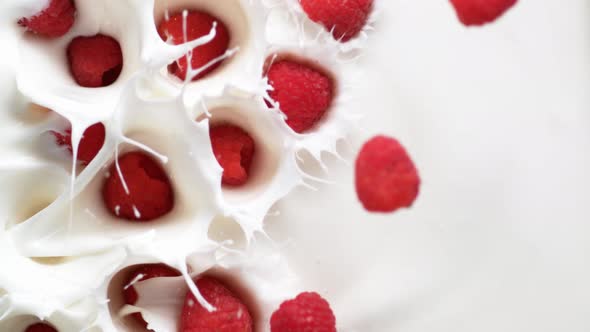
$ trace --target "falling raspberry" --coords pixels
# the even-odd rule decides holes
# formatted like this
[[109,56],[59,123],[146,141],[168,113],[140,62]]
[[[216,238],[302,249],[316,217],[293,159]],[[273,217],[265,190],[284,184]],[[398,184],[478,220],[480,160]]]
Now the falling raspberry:
[[133,221],[150,221],[163,216],[172,210],[174,203],[174,192],[168,176],[161,166],[155,160],[143,153],[138,151],[126,153],[117,160],[124,180],[128,188],[128,194],[125,190],[121,177],[117,171],[115,162],[110,168],[109,175],[103,184],[102,193],[104,202],[109,211],[116,217]]
[[112,37],[99,34],[91,37],[77,37],[71,41],[67,49],[67,54],[71,73],[78,84],[83,87],[93,88],[109,86],[115,82],[121,73],[123,66],[123,54],[119,42]]
[[270,97],[278,103],[282,112],[287,116],[287,123],[296,133],[303,133],[311,129],[322,119],[332,103],[334,91],[333,81],[329,76],[307,64],[286,59],[273,63],[269,68],[267,74],[269,82],[273,89],[269,93]]
[[308,16],[313,21],[322,24],[327,30],[332,32],[334,38],[346,42],[358,35],[366,24],[373,5],[373,0],[333,0],[329,1],[307,0],[300,0],[301,5]]
[[180,332],[210,332],[214,331],[223,332],[250,332],[254,330],[253,322],[249,311],[246,305],[220,282],[215,279],[208,277],[203,277],[195,282],[201,294],[216,310],[211,312],[201,306],[190,290],[186,296],[180,322]]
[[210,128],[210,136],[214,155],[223,169],[222,183],[231,186],[239,186],[245,184],[248,180],[251,166],[255,151],[255,146],[254,141],[249,134],[239,127],[228,124],[223,124],[219,125],[215,125]]
[[[183,31],[183,17],[182,12],[171,16],[169,20],[165,20],[160,23],[158,27],[158,32],[163,40],[172,44],[177,45],[192,41],[208,34],[213,26],[214,22],[217,22],[216,33],[215,37],[208,43],[194,48],[192,52],[191,69],[197,69],[206,65],[211,61],[223,55],[228,48],[230,39],[228,30],[223,22],[217,18],[205,12],[199,11],[189,11],[186,20],[186,40]],[[184,56],[168,66],[169,72],[182,80],[186,79],[188,68],[188,57]],[[198,74],[193,80],[194,81],[204,77],[221,65],[222,61],[219,61]]]
[[[105,126],[101,123],[96,123],[85,130],[79,144],[78,148],[77,159],[84,165],[88,165],[95,157],[103,146],[105,139]],[[64,134],[55,132],[53,134],[58,145],[67,147],[68,151],[72,154],[71,128],[66,130]]]
[[[143,281],[154,278],[167,277],[176,277],[182,275],[179,271],[164,264],[147,264],[139,267],[132,272],[127,279],[123,292],[123,296],[126,304],[135,305],[138,299],[138,295],[132,283]],[[143,318],[142,313],[135,313],[131,315],[144,327],[147,328],[147,323]]]
[[55,328],[47,324],[43,323],[38,323],[31,325],[24,331],[27,332],[58,332]]
[[336,332],[336,320],[328,302],[315,292],[305,292],[300,294],[294,299],[283,302],[278,309],[272,314],[270,322],[271,332],[301,332],[305,331],[322,332]]
[[467,26],[482,25],[493,22],[501,16],[514,5],[516,4],[517,0],[450,0],[455,9],[460,21]]
[[356,160],[356,171],[355,178],[357,195],[366,209],[372,212],[393,212],[402,207],[411,207],[419,192],[420,179],[414,164],[401,144],[395,139],[383,136],[377,136],[367,142],[362,148]]
[[60,37],[66,34],[74,24],[76,11],[75,5],[72,0],[51,0],[45,9],[31,17],[25,18],[21,18],[18,22],[18,24],[26,28],[27,31],[47,37],[52,38]]

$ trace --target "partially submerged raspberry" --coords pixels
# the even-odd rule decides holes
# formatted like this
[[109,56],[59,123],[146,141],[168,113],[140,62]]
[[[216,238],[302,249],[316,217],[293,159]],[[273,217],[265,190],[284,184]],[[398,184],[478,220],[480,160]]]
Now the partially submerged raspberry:
[[411,207],[419,192],[420,180],[416,167],[401,144],[395,139],[383,136],[377,136],[367,142],[362,148],[356,160],[355,181],[358,198],[367,210],[373,212],[393,212],[403,207]]
[[40,12],[28,18],[21,18],[18,22],[18,24],[24,27],[30,32],[52,38],[60,37],[66,34],[70,30],[74,23],[75,19],[76,9],[73,0],[51,0],[46,8]]
[[67,49],[67,55],[71,72],[75,80],[80,86],[90,88],[105,87],[114,83],[121,73],[123,66],[123,54],[119,42],[112,37],[99,34],[94,36],[86,37],[77,37],[72,40]]
[[[192,41],[208,34],[213,26],[214,22],[217,22],[216,33],[215,37],[208,43],[192,49],[191,68],[196,69],[203,67],[216,58],[222,56],[228,48],[230,39],[229,33],[224,23],[217,18],[205,12],[192,10],[188,12],[186,20],[186,39],[183,30],[183,17],[182,12],[173,15],[167,20],[163,20],[158,27],[158,32],[164,41],[177,45]],[[186,79],[188,68],[188,57],[184,56],[168,66],[168,71],[182,80]],[[222,60],[209,67],[193,78],[193,82],[204,77],[221,65]]]
[[373,0],[333,0],[329,1],[307,0],[300,0],[301,5],[308,16],[313,21],[322,24],[328,31],[332,31],[334,38],[346,42],[358,35],[366,24],[373,5]]
[[174,206],[174,192],[167,174],[157,161],[142,152],[134,151],[119,157],[118,162],[123,178],[128,188],[129,194],[125,190],[121,177],[117,171],[115,163],[111,166],[107,177],[103,185],[102,194],[105,205],[111,214],[119,218],[134,221],[150,221],[163,216],[171,211]]
[[26,332],[59,332],[55,328],[45,323],[36,323],[34,324],[29,326],[25,331]]
[[296,298],[283,302],[280,306],[280,308],[273,313],[270,320],[271,332],[303,332],[307,331],[320,332],[336,332],[336,320],[328,302],[315,292],[305,292],[300,294]]
[[[142,265],[135,269],[128,277],[123,290],[123,296],[126,304],[135,305],[138,299],[138,295],[132,283],[143,281],[154,278],[167,277],[176,277],[182,275],[179,271],[164,264],[145,264],[147,265]],[[143,327],[147,328],[147,323],[143,318],[142,313],[135,313],[132,315]]]
[[303,133],[311,129],[322,119],[332,103],[334,92],[334,85],[331,77],[319,70],[307,64],[288,59],[284,59],[271,64],[267,72],[269,83],[273,88],[269,93],[270,97],[274,100],[279,103],[280,110],[287,116],[287,123],[296,133]]
[[201,306],[193,294],[189,291],[186,296],[180,320],[180,332],[250,332],[254,330],[254,324],[250,313],[246,305],[219,281],[210,277],[202,277],[195,282],[201,294],[216,310],[211,312]]
[[514,5],[516,4],[517,0],[450,0],[455,9],[460,21],[466,26],[481,25],[492,22],[501,16]]
[[[96,123],[85,130],[78,146],[77,159],[84,165],[88,165],[98,153],[104,144],[105,138],[105,126],[101,123]],[[52,132],[58,145],[67,147],[68,150],[71,154],[73,151],[71,137],[71,128],[66,130],[64,134],[56,132]]]
[[245,184],[248,179],[251,166],[255,151],[255,143],[251,136],[241,128],[230,124],[222,124],[220,125],[213,125],[210,129],[210,136],[214,155],[221,166],[224,170],[223,172],[222,183],[231,186],[239,186]]

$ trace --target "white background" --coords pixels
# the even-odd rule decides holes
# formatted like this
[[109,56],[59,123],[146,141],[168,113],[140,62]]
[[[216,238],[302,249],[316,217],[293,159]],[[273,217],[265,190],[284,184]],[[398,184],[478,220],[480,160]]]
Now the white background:
[[[353,168],[331,158],[327,159],[335,185],[319,185],[319,192],[299,190],[277,206],[282,217],[267,220],[270,233],[284,241],[284,250],[297,272],[302,273],[309,288],[325,294],[336,311],[339,331],[468,332],[521,332],[590,332],[590,27],[590,3],[586,0],[522,0],[494,25],[467,29],[460,24],[447,0],[381,1],[383,11],[361,63],[366,74],[358,83],[357,108],[367,114],[362,126],[367,130],[353,145],[354,154],[362,140],[380,132],[397,137],[405,144],[419,167],[423,182],[420,196],[413,209],[392,215],[378,216],[366,214],[357,202],[352,183]],[[310,161],[306,168],[318,168]]]

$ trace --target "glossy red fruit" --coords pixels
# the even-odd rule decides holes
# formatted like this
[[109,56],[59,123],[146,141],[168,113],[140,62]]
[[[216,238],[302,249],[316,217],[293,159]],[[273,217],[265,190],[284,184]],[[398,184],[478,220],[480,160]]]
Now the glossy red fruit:
[[295,298],[282,303],[279,309],[272,314],[270,324],[271,328],[271,332],[304,332],[308,331],[319,332],[336,332],[336,320],[329,303],[318,294],[314,292],[305,292],[300,294]]
[[67,49],[67,54],[70,70],[75,80],[80,86],[91,88],[105,87],[111,85],[118,79],[123,67],[123,54],[119,42],[112,37],[99,34],[94,36],[86,37],[77,37],[71,41]]
[[[104,144],[106,131],[105,126],[101,123],[96,123],[85,130],[82,138],[78,146],[77,159],[84,165],[88,165],[98,153]],[[71,129],[67,129],[64,134],[55,132],[52,133],[55,137],[58,145],[67,147],[68,151],[72,153]]]
[[[183,32],[183,17],[182,12],[173,15],[167,20],[163,20],[158,27],[158,32],[163,40],[169,43],[176,45],[195,40],[208,34],[213,26],[214,22],[217,22],[216,34],[212,41],[193,49],[192,53],[191,64],[191,69],[197,69],[206,65],[211,61],[223,55],[229,47],[230,37],[228,29],[222,21],[208,13],[200,11],[189,11],[186,21],[186,37]],[[184,81],[188,70],[188,57],[184,56],[168,66],[168,71],[175,76]],[[203,78],[220,66],[223,61],[219,61],[209,67],[193,78],[193,81]]]
[[159,218],[170,212],[174,206],[174,191],[167,174],[160,164],[149,156],[142,152],[134,151],[119,157],[118,162],[122,175],[129,190],[129,195],[125,190],[123,183],[114,163],[109,170],[108,176],[103,184],[102,193],[104,204],[112,215],[122,219],[145,222]]
[[420,179],[416,167],[404,148],[396,139],[383,136],[377,136],[367,142],[362,148],[356,160],[355,177],[355,182],[358,198],[367,210],[373,212],[393,212],[404,207],[410,207],[418,196],[420,184]]
[[255,143],[251,136],[245,131],[239,127],[228,124],[222,124],[220,125],[213,125],[210,129],[210,135],[213,151],[216,158],[219,163],[224,170],[223,172],[222,183],[231,186],[239,186],[245,184],[249,177],[250,169],[255,152]]
[[55,328],[45,323],[37,323],[32,325],[31,325],[24,331],[27,332],[59,332]]
[[[123,297],[126,304],[133,305],[137,303],[138,295],[134,287],[131,283],[147,280],[154,278],[167,277],[176,277],[182,275],[179,271],[164,264],[146,264],[138,267],[129,275],[125,284],[125,288],[123,290]],[[143,327],[147,328],[147,322],[145,321],[140,313],[131,314],[138,322]]]
[[61,37],[69,31],[75,22],[76,9],[73,0],[51,0],[46,8],[40,12],[30,17],[22,18],[18,21],[18,24],[24,27],[30,32],[51,38]]
[[279,103],[280,109],[287,117],[286,123],[297,133],[305,133],[314,127],[325,115],[332,103],[334,92],[334,84],[331,77],[319,70],[307,64],[285,59],[273,63],[269,68],[267,74],[269,82],[273,89],[269,93],[270,97],[274,100]]
[[346,42],[358,35],[366,24],[373,6],[373,0],[304,0],[300,0],[301,6],[311,20],[323,25],[328,31],[332,31],[334,38]]
[[180,325],[180,332],[252,332],[254,329],[253,322],[249,311],[246,305],[219,281],[209,277],[203,277],[196,281],[196,285],[203,296],[217,310],[210,312],[201,306],[190,290],[187,294],[181,316]]
[[496,20],[517,3],[517,0],[450,0],[456,11],[459,20],[466,26],[481,25],[492,22]]

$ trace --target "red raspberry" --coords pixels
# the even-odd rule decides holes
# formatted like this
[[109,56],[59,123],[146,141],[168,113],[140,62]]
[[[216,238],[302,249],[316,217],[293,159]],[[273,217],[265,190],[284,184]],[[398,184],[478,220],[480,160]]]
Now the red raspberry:
[[60,37],[66,34],[74,24],[76,11],[75,5],[72,0],[50,0],[48,7],[31,17],[25,18],[21,18],[18,22],[18,24],[26,28],[28,31],[48,37],[53,38]]
[[272,314],[270,322],[271,332],[304,332],[308,331],[319,332],[336,332],[336,320],[328,302],[315,292],[305,292],[300,294],[294,299],[288,300],[282,303],[279,308]]
[[289,60],[280,60],[271,65],[267,72],[269,83],[273,88],[269,93],[270,97],[279,103],[281,111],[287,116],[287,123],[296,133],[304,133],[310,129],[323,118],[324,115],[331,105],[333,99],[334,89],[332,78],[309,65]]
[[420,178],[414,164],[401,144],[395,139],[383,136],[377,136],[367,142],[362,148],[356,160],[356,171],[355,178],[357,195],[366,209],[373,212],[393,212],[402,207],[411,207],[419,192]]
[[121,172],[129,190],[129,195],[125,190],[114,163],[110,168],[108,177],[105,181],[102,190],[103,199],[106,206],[113,215],[123,219],[134,221],[150,221],[160,217],[171,211],[174,205],[174,192],[168,176],[161,166],[152,158],[142,152],[134,151],[119,157],[118,162]]
[[203,277],[196,281],[196,285],[203,296],[217,310],[210,312],[201,306],[190,290],[186,296],[180,322],[180,332],[250,332],[254,330],[252,318],[246,305],[222,284],[218,281],[209,277]]
[[[147,264],[139,267],[130,274],[125,284],[126,286],[133,282],[138,282],[154,278],[165,277],[176,277],[182,275],[179,271],[164,264]],[[132,285],[123,290],[123,295],[126,304],[135,305],[138,299],[138,295],[134,287]],[[135,313],[132,315],[143,327],[147,328],[147,323],[142,317],[141,313]]]
[[38,323],[31,325],[24,331],[27,332],[58,332],[56,329],[49,325],[44,323]]
[[222,180],[223,184],[231,186],[239,186],[244,184],[248,180],[250,168],[255,152],[255,146],[254,141],[249,134],[239,127],[228,124],[223,124],[219,125],[215,125],[210,128],[210,136],[214,155],[221,166],[224,170]]
[[[199,11],[189,11],[186,21],[187,30],[186,41],[183,31],[183,19],[182,12],[171,16],[169,20],[165,20],[160,23],[158,27],[158,32],[164,41],[177,45],[197,39],[206,35],[210,32],[214,22],[217,22],[216,34],[212,41],[206,44],[193,49],[191,63],[191,69],[197,69],[202,67],[212,60],[224,54],[228,48],[230,39],[228,30],[223,22],[217,18],[205,12]],[[188,70],[188,57],[184,56],[168,66],[169,72],[184,81]],[[222,62],[218,62],[203,71],[192,80],[195,81],[206,76],[219,66]]]
[[481,25],[493,22],[502,15],[509,9],[516,4],[517,0],[450,0],[455,9],[460,21],[466,26]]
[[[78,148],[77,159],[83,163],[81,164],[88,165],[93,160],[103,146],[105,139],[105,126],[101,123],[96,123],[86,129],[79,144]],[[53,132],[54,137],[55,136],[57,144],[61,146],[66,146],[70,153],[73,151],[71,139],[71,129],[66,129],[65,134]]]
[[71,41],[67,49],[67,54],[71,73],[76,81],[80,86],[89,88],[104,87],[113,84],[117,79],[122,71],[123,63],[123,54],[119,42],[112,37],[99,34],[91,37],[77,37]]
[[302,7],[312,21],[322,24],[328,31],[332,31],[334,38],[345,42],[357,36],[366,24],[373,5],[373,0],[332,0],[328,1],[324,0],[300,0]]

